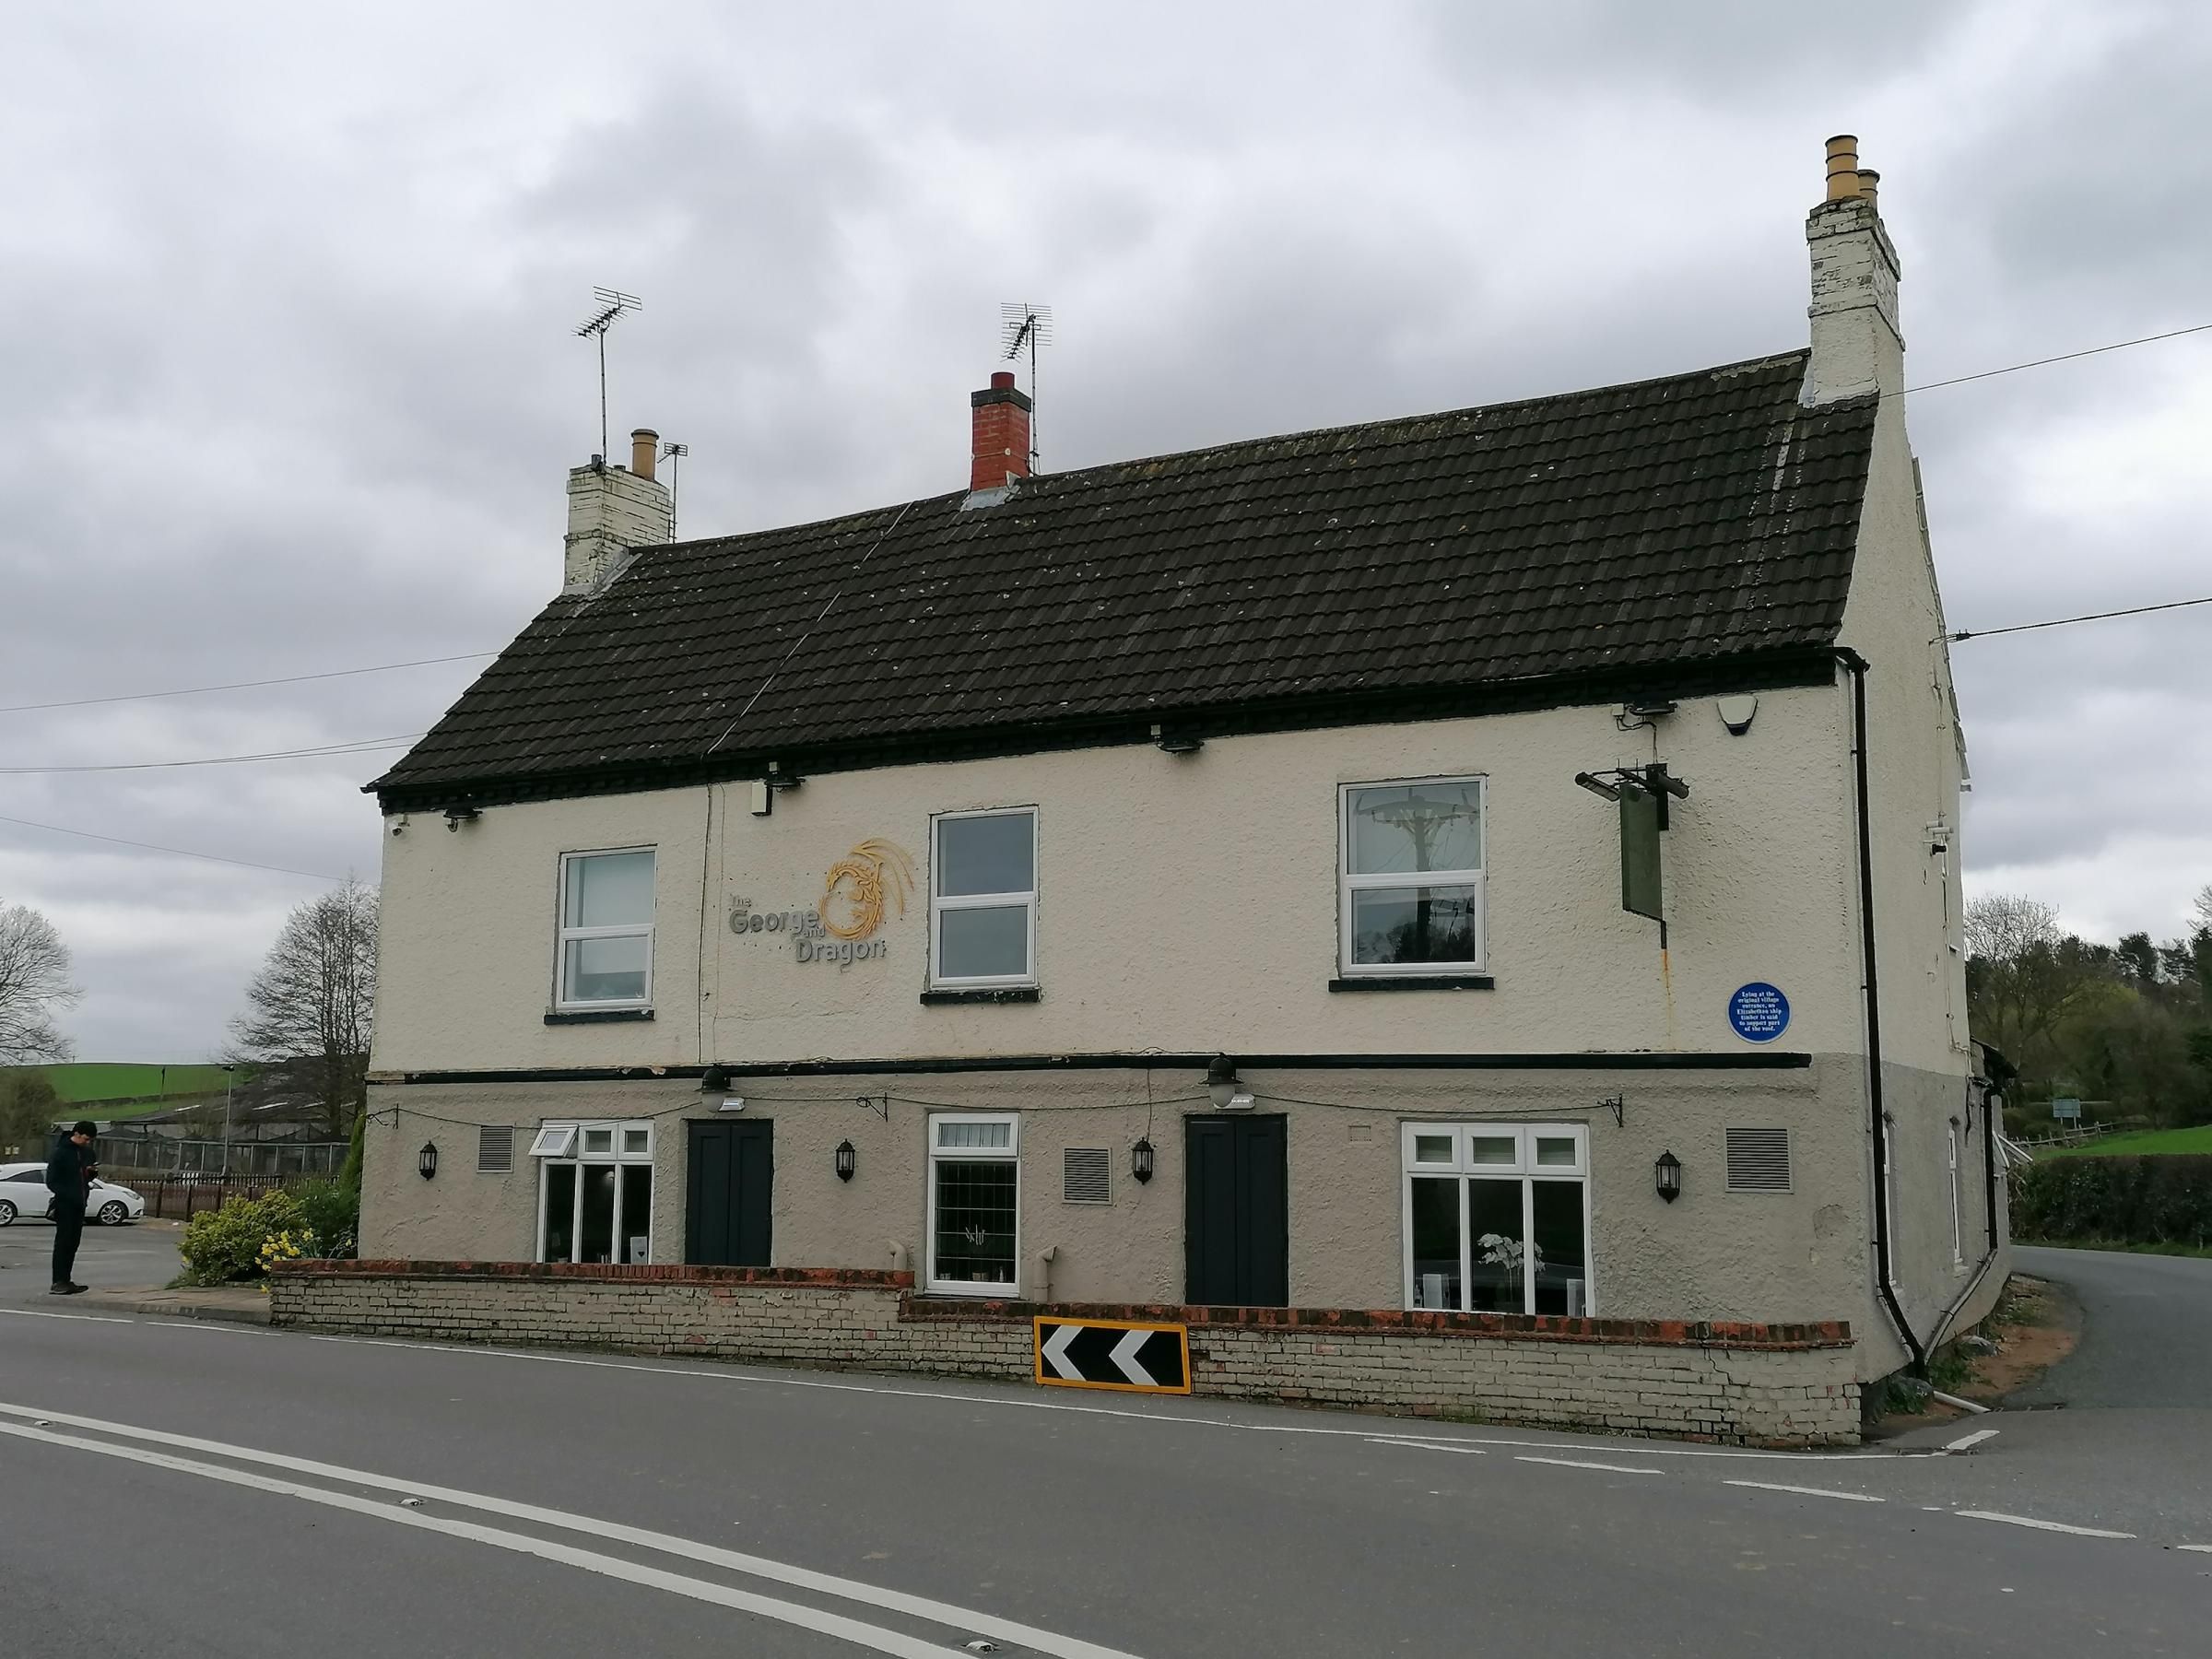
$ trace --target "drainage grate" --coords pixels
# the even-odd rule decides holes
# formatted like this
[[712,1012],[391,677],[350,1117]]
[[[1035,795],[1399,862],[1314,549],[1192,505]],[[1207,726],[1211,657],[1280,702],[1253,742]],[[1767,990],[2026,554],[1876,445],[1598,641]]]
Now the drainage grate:
[[1728,1190],[1746,1192],[1788,1192],[1792,1190],[1789,1132],[1786,1128],[1730,1128],[1726,1130],[1726,1182]]
[[1066,1148],[1064,1152],[1064,1203],[1104,1205],[1111,1202],[1110,1181],[1111,1154],[1106,1148]]

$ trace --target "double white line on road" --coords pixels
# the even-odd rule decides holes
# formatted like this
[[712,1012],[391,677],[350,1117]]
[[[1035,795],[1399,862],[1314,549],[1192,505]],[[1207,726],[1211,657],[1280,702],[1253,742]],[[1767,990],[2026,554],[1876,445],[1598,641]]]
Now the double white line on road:
[[[485,1544],[792,1625],[900,1659],[945,1659],[948,1646],[823,1609],[643,1565],[617,1556],[320,1487],[146,1449],[147,1444],[182,1449],[355,1486],[604,1538],[958,1630],[1022,1645],[1057,1659],[1135,1659],[1135,1655],[986,1613],[660,1533],[565,1512],[256,1449],[84,1417],[0,1402],[0,1435],[114,1457],[354,1512],[384,1522]],[[58,1425],[144,1444],[121,1444],[58,1431]]]

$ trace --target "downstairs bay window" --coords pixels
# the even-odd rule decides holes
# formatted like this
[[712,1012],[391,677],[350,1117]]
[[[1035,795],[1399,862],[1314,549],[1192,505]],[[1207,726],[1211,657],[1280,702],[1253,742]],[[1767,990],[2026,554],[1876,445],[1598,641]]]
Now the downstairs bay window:
[[1596,1312],[1590,1266],[1587,1134],[1581,1124],[1409,1124],[1404,1126],[1405,1306],[1421,1310],[1591,1316]]
[[530,1150],[540,1170],[535,1261],[641,1265],[652,1261],[653,1128],[649,1122],[547,1122],[540,1126]]

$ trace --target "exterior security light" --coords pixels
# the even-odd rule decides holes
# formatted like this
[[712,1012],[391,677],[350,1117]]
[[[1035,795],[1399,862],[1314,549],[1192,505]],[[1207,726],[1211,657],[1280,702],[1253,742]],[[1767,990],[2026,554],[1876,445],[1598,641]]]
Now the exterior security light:
[[1183,756],[1196,753],[1204,747],[1204,739],[1187,731],[1170,732],[1159,724],[1154,724],[1151,729],[1152,741],[1163,751],[1172,755]]
[[1234,1063],[1225,1054],[1218,1054],[1208,1066],[1206,1082],[1209,1096],[1217,1109],[1224,1111],[1250,1110],[1253,1105],[1255,1098],[1237,1076]]
[[853,1177],[856,1170],[856,1150],[849,1139],[841,1141],[834,1153],[834,1167],[836,1175],[841,1181],[849,1182]]
[[419,1151],[418,1166],[419,1174],[427,1181],[433,1179],[437,1171],[439,1158],[438,1148],[434,1143],[427,1142]]
[[1654,1164],[1655,1185],[1659,1196],[1670,1205],[1680,1195],[1683,1166],[1671,1150],[1663,1152]]
[[1620,791],[1617,786],[1605,782],[1586,771],[1575,774],[1574,781],[1576,784],[1609,802],[1618,801]]
[[445,808],[444,815],[449,831],[457,832],[463,823],[473,823],[481,817],[479,809],[467,806],[456,806]]
[[735,1112],[744,1111],[747,1102],[743,1096],[729,1095],[720,1101],[716,1109],[719,1112]]
[[1151,1181],[1154,1171],[1155,1149],[1147,1138],[1141,1138],[1133,1147],[1131,1152],[1131,1171],[1133,1178],[1141,1184]]
[[708,1066],[701,1078],[700,1087],[702,1093],[723,1092],[728,1089],[731,1080],[727,1068],[716,1065]]

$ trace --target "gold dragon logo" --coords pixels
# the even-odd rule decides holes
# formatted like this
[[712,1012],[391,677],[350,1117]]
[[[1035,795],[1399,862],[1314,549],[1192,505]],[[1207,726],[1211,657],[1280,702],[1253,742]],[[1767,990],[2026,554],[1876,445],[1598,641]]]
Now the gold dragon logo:
[[910,855],[897,845],[877,838],[860,842],[830,868],[818,909],[823,930],[836,938],[851,940],[865,939],[875,934],[885,919],[887,900],[896,903],[898,914],[902,917],[915,872]]

